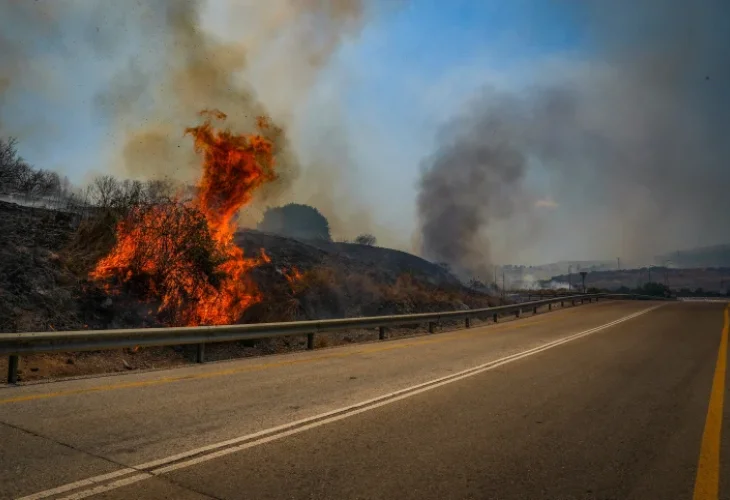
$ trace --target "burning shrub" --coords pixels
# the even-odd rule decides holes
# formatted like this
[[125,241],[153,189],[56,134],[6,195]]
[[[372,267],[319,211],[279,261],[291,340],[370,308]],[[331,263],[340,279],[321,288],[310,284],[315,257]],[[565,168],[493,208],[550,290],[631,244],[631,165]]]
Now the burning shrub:
[[[123,287],[146,300],[159,303],[157,311],[165,322],[175,325],[228,324],[236,322],[250,305],[260,300],[260,294],[248,274],[250,270],[268,259],[264,254],[258,259],[244,258],[243,251],[232,241],[236,227],[233,217],[241,207],[250,202],[253,192],[264,183],[275,179],[272,143],[261,135],[241,135],[212,127],[212,119],[225,120],[226,115],[218,111],[204,111],[205,120],[200,126],[187,129],[186,133],[193,137],[196,151],[203,155],[203,170],[196,197],[191,203],[171,202],[133,207],[117,227],[117,241],[110,253],[98,262],[90,277],[107,282],[110,291]],[[262,117],[258,122],[261,129],[269,128],[268,122]]]
[[145,300],[161,299],[160,313],[171,324],[184,324],[199,323],[203,318],[190,317],[185,313],[195,311],[194,303],[209,295],[216,295],[225,276],[220,267],[229,259],[216,245],[208,229],[207,221],[199,210],[176,202],[134,208],[118,227],[119,240],[111,253],[100,261],[90,276],[97,279],[110,279]]

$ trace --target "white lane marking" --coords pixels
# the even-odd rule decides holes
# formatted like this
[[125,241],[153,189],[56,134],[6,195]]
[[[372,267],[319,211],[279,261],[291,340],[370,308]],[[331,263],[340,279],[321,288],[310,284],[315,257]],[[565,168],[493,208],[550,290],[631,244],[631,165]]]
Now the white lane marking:
[[63,497],[57,500],[78,500],[102,493],[108,491],[130,485],[145,479],[153,477],[149,474],[138,474],[111,483],[106,485],[101,485],[90,489],[84,490],[68,496]]
[[138,470],[133,468],[125,468],[106,474],[96,476],[64,485],[58,487],[33,494],[23,497],[17,500],[37,500],[83,487],[93,485],[125,475],[138,472]]
[[[111,483],[80,491],[58,500],[77,500],[132,484],[156,476],[198,464],[334,422],[467,378],[556,347],[638,317],[665,305],[659,304],[648,308],[603,325],[587,330],[517,353],[470,368],[457,373],[435,379],[345,407],[236,438],[198,448],[124,469],[114,473],[97,476],[33,494],[17,500],[39,500],[64,492],[90,485],[97,485],[103,481],[135,472],[132,476]],[[181,462],[178,461],[190,457],[195,457]]]

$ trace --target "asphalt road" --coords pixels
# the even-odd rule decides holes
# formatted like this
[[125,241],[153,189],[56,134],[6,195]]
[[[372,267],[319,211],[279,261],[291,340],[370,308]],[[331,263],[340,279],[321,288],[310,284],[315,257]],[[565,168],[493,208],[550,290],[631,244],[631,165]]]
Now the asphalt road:
[[0,388],[0,498],[207,499],[602,499],[730,499],[730,433],[720,431],[730,423],[722,401],[726,390],[723,352],[727,352],[727,315],[724,304],[686,303],[603,302],[503,324],[415,338],[161,371]]

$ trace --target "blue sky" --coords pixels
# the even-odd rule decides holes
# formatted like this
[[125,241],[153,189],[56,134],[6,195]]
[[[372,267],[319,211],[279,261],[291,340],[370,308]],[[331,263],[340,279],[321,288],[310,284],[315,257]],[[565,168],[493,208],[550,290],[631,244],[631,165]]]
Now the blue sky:
[[[345,42],[321,77],[315,92],[320,100],[337,99],[351,163],[343,166],[353,194],[364,208],[372,213],[376,224],[399,234],[410,234],[415,228],[415,200],[418,175],[423,159],[433,151],[439,127],[461,109],[481,86],[488,84],[510,87],[528,86],[532,78],[531,63],[545,57],[584,50],[586,46],[571,2],[535,0],[414,0],[395,7],[383,0],[380,7],[358,37]],[[79,183],[91,172],[104,170],[103,145],[111,139],[109,125],[94,107],[94,98],[102,86],[108,84],[113,65],[106,53],[96,52],[84,45],[88,27],[81,27],[59,45],[49,33],[38,59],[27,68],[39,85],[46,88],[47,101],[30,100],[22,89],[15,89],[2,113],[11,120],[20,139],[22,155],[37,166],[60,170]],[[311,127],[317,128],[316,108],[299,116]],[[135,50],[140,45],[122,41],[117,54]],[[69,21],[83,24],[83,18]]]

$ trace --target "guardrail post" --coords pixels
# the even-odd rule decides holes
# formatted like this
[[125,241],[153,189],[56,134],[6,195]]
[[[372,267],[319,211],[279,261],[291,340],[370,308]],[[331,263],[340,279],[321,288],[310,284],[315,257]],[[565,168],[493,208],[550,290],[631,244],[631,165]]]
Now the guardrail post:
[[465,328],[470,328],[471,326],[470,316],[469,318],[468,315],[465,319]]
[[518,308],[515,312],[515,316],[516,318],[520,318],[521,314],[521,310],[519,309]]
[[201,344],[197,344],[196,361],[196,362],[201,364],[206,362],[205,361],[205,344],[203,343],[199,343]]
[[548,310],[551,311],[552,309],[552,303],[548,303]]
[[8,361],[8,369],[7,384],[16,384],[18,379],[18,363],[19,359],[17,355],[10,355]]
[[495,313],[493,315],[493,321],[494,323],[498,323],[498,315],[499,314]]
[[564,301],[561,300],[560,303],[562,309],[564,306]]
[[428,330],[431,334],[435,333],[435,329],[436,323],[434,322],[429,322]]
[[379,326],[379,340],[384,340],[386,337],[386,331],[385,327],[381,326],[380,328]]
[[311,333],[307,334],[307,350],[313,350],[314,348],[314,333]]
[[533,310],[533,314],[537,314],[538,312],[538,307],[536,306],[534,306]]
[[576,303],[575,299],[572,299],[572,305],[575,306],[576,304]]

